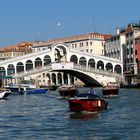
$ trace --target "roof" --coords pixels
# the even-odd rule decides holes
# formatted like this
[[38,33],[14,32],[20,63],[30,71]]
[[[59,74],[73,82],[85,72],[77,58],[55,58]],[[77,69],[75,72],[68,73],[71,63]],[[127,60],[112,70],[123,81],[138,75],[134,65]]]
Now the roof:
[[3,48],[0,48],[0,52],[10,52],[11,50],[14,51],[12,50],[17,51],[21,51],[21,48],[24,48],[22,50],[28,49],[27,48],[28,46],[32,46],[32,42],[21,42],[21,43],[13,45],[8,46]]
[[35,42],[34,41],[33,46],[37,46],[50,45],[58,43],[66,43],[70,42],[74,41],[72,42],[80,40],[95,39],[99,39],[104,40],[113,36],[111,34],[107,34],[95,33],[87,33],[89,34],[84,34],[72,36],[67,37],[63,38],[61,38],[51,39],[45,42]]

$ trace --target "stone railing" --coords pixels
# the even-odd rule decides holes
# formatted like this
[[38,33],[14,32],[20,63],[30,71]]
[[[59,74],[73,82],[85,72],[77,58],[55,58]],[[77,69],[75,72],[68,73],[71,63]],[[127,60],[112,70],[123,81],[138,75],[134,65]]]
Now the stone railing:
[[123,78],[123,75],[117,73],[113,73],[108,71],[106,71],[102,69],[97,69],[89,67],[88,67],[81,65],[74,64],[74,69],[81,70],[81,71],[93,73],[102,75],[114,77]]
[[10,75],[14,78],[19,78],[28,76],[40,73],[47,71],[48,71],[52,70],[52,66],[50,63],[49,65],[43,66],[39,66],[35,68],[28,70],[16,73],[17,74]]

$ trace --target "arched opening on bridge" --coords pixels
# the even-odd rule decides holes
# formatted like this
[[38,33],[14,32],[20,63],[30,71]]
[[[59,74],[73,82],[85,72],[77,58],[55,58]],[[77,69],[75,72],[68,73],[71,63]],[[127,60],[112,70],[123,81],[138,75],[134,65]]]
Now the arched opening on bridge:
[[59,72],[57,76],[58,80],[58,84],[62,85],[62,74],[60,73]]
[[55,61],[58,62],[65,62],[66,60],[66,56],[67,58],[66,54],[67,56],[66,49],[64,46],[60,45],[61,46],[56,46],[54,54],[55,54]]
[[13,64],[9,64],[7,68],[7,75],[10,75],[15,73],[15,69]]
[[16,68],[17,72],[21,72],[24,71],[24,66],[22,62],[18,62]]
[[56,74],[54,73],[52,73],[52,84],[55,85],[56,85]]
[[6,75],[6,71],[4,67],[0,67],[0,76],[5,76]]
[[44,66],[50,64],[51,62],[51,57],[48,55],[47,54],[44,58]]
[[64,83],[64,84],[68,84],[68,80],[67,73],[65,71],[63,75]]
[[70,61],[75,63],[76,65],[78,63],[78,59],[76,55],[72,55],[70,59]]
[[112,72],[113,72],[113,65],[111,63],[107,63],[106,66],[106,70]]
[[50,85],[51,85],[51,83],[50,74],[48,74],[46,75],[47,79],[47,84]]
[[35,59],[35,67],[42,66],[42,62],[41,57],[40,59],[39,57]]
[[86,66],[86,58],[85,57],[81,57],[79,60],[79,64],[85,66]]
[[89,67],[94,68],[95,68],[95,60],[93,59],[89,59],[88,64]]
[[116,73],[117,73],[121,74],[122,72],[121,66],[120,65],[116,65],[114,69]]
[[33,68],[33,62],[31,60],[27,60],[26,63],[26,70],[29,70]]
[[5,85],[5,80],[4,80],[6,73],[5,68],[4,67],[0,67],[0,87],[4,85]]
[[74,84],[74,76],[70,75],[70,84]]
[[103,61],[98,61],[97,64],[97,69],[104,69],[104,65]]

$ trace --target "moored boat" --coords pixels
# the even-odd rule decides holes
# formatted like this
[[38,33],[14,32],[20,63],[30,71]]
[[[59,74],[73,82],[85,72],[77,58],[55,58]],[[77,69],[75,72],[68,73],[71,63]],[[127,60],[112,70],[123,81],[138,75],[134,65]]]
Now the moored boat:
[[81,112],[85,111],[89,112],[93,112],[105,110],[107,109],[108,103],[107,101],[103,99],[96,95],[91,95],[87,93],[85,94],[79,94],[74,97],[75,98],[71,98],[67,101],[69,102],[69,107],[70,111],[75,112]]
[[76,95],[78,91],[76,86],[74,85],[64,85],[59,87],[58,92],[59,92],[61,97],[70,98],[70,97],[74,97]]
[[10,90],[4,88],[0,88],[0,99],[3,99],[7,97],[11,94]]
[[119,87],[117,83],[111,82],[109,83],[108,84],[103,86],[102,91],[102,92],[105,97],[116,96],[118,95],[119,91]]

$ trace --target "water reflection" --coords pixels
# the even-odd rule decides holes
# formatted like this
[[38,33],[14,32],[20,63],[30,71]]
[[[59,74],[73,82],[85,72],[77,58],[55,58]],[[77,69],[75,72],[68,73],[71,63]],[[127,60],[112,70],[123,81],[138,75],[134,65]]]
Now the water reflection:
[[99,112],[94,112],[96,113],[92,112],[84,112],[82,113],[70,113],[69,116],[70,119],[79,119],[83,120],[94,119],[98,118],[99,114]]

